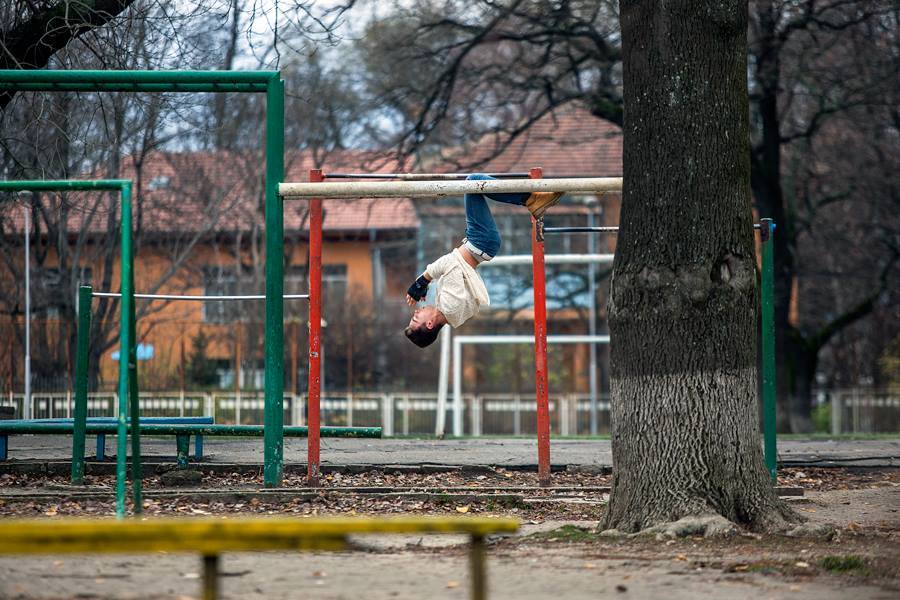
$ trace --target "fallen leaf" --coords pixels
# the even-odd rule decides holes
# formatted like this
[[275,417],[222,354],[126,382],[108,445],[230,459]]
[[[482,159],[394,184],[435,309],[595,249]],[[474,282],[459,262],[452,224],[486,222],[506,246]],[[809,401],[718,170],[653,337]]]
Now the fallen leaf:
[[469,508],[468,504],[463,506],[458,506],[456,507],[456,511],[464,514],[469,512]]
[[809,563],[803,561],[799,561],[795,563],[795,566],[799,568],[809,568]]
[[451,580],[447,582],[446,587],[446,588],[451,589],[459,587],[460,583],[457,581]]
[[182,578],[187,579],[199,579],[201,574],[197,573],[184,573],[183,575],[182,573]]

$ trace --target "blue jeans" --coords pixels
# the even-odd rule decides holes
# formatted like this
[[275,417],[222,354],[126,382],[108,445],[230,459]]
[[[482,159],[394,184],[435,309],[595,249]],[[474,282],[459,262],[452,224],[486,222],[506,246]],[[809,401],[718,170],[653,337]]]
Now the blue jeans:
[[[466,230],[465,235],[469,242],[484,253],[492,257],[496,256],[501,246],[501,238],[487,202],[486,197],[496,201],[524,206],[526,201],[530,195],[529,193],[499,193],[495,194],[465,194]],[[493,180],[490,176],[482,174],[473,174],[468,176],[466,180]]]

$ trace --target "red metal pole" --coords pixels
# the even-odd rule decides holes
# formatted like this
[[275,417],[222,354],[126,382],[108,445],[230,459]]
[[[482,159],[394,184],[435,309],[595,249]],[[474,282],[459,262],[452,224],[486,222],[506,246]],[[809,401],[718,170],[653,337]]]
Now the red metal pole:
[[[319,487],[320,463],[320,393],[321,357],[320,350],[321,342],[322,270],[322,237],[323,215],[321,197],[309,200],[309,224],[310,230],[308,255],[309,299],[309,361],[308,384],[308,474],[307,486]],[[309,182],[322,182],[325,178],[321,170],[309,170]]]
[[[550,486],[550,429],[547,366],[547,331],[546,308],[546,287],[544,258],[543,221],[532,218],[532,244],[533,266],[535,358],[535,374],[537,414],[538,460],[539,485]],[[532,168],[528,176],[533,179],[542,178],[542,168]]]

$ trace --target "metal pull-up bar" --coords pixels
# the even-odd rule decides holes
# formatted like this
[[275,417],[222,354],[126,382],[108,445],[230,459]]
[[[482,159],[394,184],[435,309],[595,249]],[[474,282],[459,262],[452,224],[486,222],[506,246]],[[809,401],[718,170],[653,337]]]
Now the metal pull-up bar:
[[[204,301],[231,301],[254,300],[266,300],[266,295],[179,295],[157,294],[145,294],[135,293],[132,297],[140,299],[163,300]],[[96,297],[121,297],[121,293],[113,292],[93,292],[92,295]],[[309,294],[290,294],[281,296],[284,299],[309,299]]]
[[426,181],[375,181],[339,182],[283,183],[279,184],[279,195],[287,197],[328,198],[414,197],[427,197],[458,196],[469,193],[488,194],[499,193],[552,192],[583,193],[616,192],[622,189],[622,178],[569,178],[565,179],[508,179],[500,180]]
[[[467,173],[328,173],[324,176],[328,179],[363,179],[386,180],[393,179],[409,181],[438,180],[464,180],[471,174]],[[523,178],[527,178],[529,174],[526,172],[505,172],[501,173],[487,173],[487,175],[496,179]]]

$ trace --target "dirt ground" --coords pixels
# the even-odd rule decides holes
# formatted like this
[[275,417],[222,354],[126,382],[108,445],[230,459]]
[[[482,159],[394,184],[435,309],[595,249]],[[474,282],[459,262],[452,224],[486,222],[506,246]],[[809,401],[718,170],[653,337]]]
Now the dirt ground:
[[[144,518],[166,515],[298,514],[381,514],[385,513],[510,515],[522,520],[522,531],[514,537],[492,540],[488,550],[490,599],[634,597],[638,598],[813,598],[900,598],[900,469],[785,469],[778,484],[804,487],[805,496],[788,501],[813,523],[831,523],[837,528],[834,539],[795,538],[747,533],[726,540],[630,538],[604,538],[593,530],[604,509],[605,493],[590,491],[608,485],[608,476],[578,472],[555,475],[556,494],[533,489],[532,474],[495,470],[480,475],[363,473],[328,479],[328,490],[292,503],[253,495],[259,484],[254,475],[204,475],[199,488],[237,490],[249,496],[196,502],[190,490],[166,497],[159,479],[148,481]],[[220,585],[223,598],[393,599],[404,598],[467,599],[468,570],[465,540],[455,536],[359,537],[355,551],[330,554],[240,553],[225,555]],[[139,556],[45,556],[0,558],[0,597],[30,599],[73,598],[191,598],[199,596],[200,561],[197,556],[159,553]],[[67,516],[110,516],[113,504],[107,499],[65,499],[66,481],[0,475],[0,518],[21,517],[58,519]],[[445,489],[446,493],[388,497],[384,494],[349,494],[341,488],[361,487],[426,490]],[[86,487],[109,492],[110,478],[96,477]],[[461,487],[473,490],[467,497],[455,491]]]

